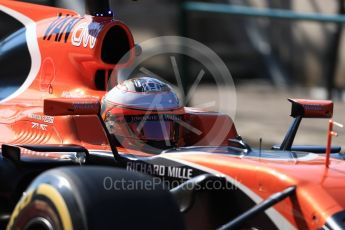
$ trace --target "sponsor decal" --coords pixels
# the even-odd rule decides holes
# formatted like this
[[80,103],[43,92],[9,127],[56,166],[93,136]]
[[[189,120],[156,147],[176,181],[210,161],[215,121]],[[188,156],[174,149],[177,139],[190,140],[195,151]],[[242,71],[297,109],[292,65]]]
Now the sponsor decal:
[[78,103],[73,103],[73,109],[77,110],[78,109],[84,110],[85,109],[98,109],[98,105],[97,103],[93,103],[85,102],[84,103],[80,102]]
[[[181,121],[182,119],[182,117],[177,115],[169,114],[162,114],[158,115],[136,116],[125,116],[125,121],[128,122],[134,122],[159,121]],[[123,119],[120,121],[124,121]]]
[[40,76],[40,85],[39,85],[41,93],[42,92],[47,92],[50,94],[54,93],[53,92],[53,88],[52,83],[55,77],[55,65],[53,59],[49,57],[46,57],[42,62],[42,70]]
[[125,81],[121,84],[118,87],[122,90],[127,91],[131,91],[144,93],[148,93],[153,92],[151,93],[162,92],[168,92],[172,90],[168,87],[168,85],[162,82],[157,79],[145,77],[139,77],[141,78],[136,78]]
[[65,44],[66,43],[74,26],[82,19],[72,16],[68,14],[64,16],[60,12],[58,16],[51,24],[50,24],[45,32],[43,39],[44,40],[50,41],[52,37],[54,37],[53,41],[57,42],[61,42],[62,40]]
[[29,113],[28,118],[40,121],[44,121],[42,122],[52,124],[54,123],[54,118],[53,116],[49,116],[36,114],[30,114]]
[[98,38],[99,33],[103,27],[104,26],[96,22],[87,23],[89,22],[85,22],[77,25],[75,29],[73,30],[72,39],[72,45],[78,47],[82,45],[85,49],[88,45],[92,49],[94,48],[97,41],[97,36]]
[[61,97],[68,98],[81,98],[90,97],[89,95],[85,95],[81,92],[67,91],[63,91],[61,95]]
[[126,170],[131,171],[135,171],[155,176],[168,177],[183,179],[188,179],[192,178],[193,174],[193,169],[191,168],[182,167],[168,166],[154,164],[150,164],[142,162],[127,162]]
[[322,105],[310,105],[307,104],[303,105],[303,106],[305,110],[314,111],[323,111],[323,109]]
[[151,78],[141,78],[137,79],[134,79],[132,80],[135,88],[137,92],[159,92],[168,91],[170,90],[168,86],[165,84],[155,79]]

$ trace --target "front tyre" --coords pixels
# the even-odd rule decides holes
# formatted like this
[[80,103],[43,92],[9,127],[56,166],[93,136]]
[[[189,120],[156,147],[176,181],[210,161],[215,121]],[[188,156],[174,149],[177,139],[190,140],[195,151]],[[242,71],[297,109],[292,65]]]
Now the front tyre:
[[[44,173],[35,179],[26,191],[16,206],[11,216],[10,222],[7,227],[8,230],[16,229],[40,230],[61,229],[144,229],[184,229],[184,224],[183,219],[176,204],[169,191],[165,190],[153,178],[136,173],[118,169],[101,167],[67,167],[50,170]],[[116,186],[113,182],[122,182]]]

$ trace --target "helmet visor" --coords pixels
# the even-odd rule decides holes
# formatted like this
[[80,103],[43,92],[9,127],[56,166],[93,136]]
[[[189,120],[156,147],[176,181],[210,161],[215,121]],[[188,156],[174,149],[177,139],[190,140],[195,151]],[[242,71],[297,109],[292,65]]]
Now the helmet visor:
[[170,140],[173,133],[173,126],[172,121],[143,121],[141,122],[133,122],[129,123],[132,132],[141,139],[144,140],[153,140],[157,141],[164,140]]
[[182,118],[176,115],[158,114],[153,115],[134,115],[111,115],[106,118],[106,123],[110,132],[117,136],[129,138],[133,138],[145,141],[169,141],[173,142],[177,141],[178,127],[176,121]]

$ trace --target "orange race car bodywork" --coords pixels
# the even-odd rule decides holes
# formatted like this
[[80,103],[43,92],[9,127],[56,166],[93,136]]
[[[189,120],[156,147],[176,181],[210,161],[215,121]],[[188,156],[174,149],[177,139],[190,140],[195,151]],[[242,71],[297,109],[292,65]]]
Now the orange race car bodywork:
[[[73,11],[12,1],[0,1],[0,12],[8,18],[19,21],[21,27],[1,41],[1,54],[4,58],[0,65],[8,65],[12,68],[20,68],[21,64],[10,58],[10,54],[16,51],[9,45],[16,44],[17,38],[24,39],[22,48],[30,61],[24,78],[17,88],[1,98],[0,109],[0,143],[10,146],[20,145],[21,159],[40,159],[45,158],[55,160],[65,159],[69,157],[68,151],[39,151],[38,146],[66,146],[75,145],[84,147],[90,155],[101,153],[108,158],[113,157],[109,139],[102,123],[96,114],[98,110],[97,105],[106,92],[108,79],[112,70],[130,65],[135,57],[134,48],[134,40],[128,27],[120,21],[107,17],[82,16]],[[189,180],[200,174],[207,173],[223,177],[230,183],[235,185],[241,195],[229,199],[235,201],[237,197],[246,197],[247,203],[236,200],[239,213],[252,205],[257,204],[274,194],[292,186],[296,187],[295,194],[284,200],[261,214],[265,227],[311,229],[345,227],[345,160],[331,159],[329,168],[325,167],[325,156],[311,153],[296,152],[288,149],[274,151],[252,150],[228,147],[228,139],[234,139],[238,136],[232,120],[226,115],[203,111],[195,108],[184,108],[184,119],[204,133],[200,136],[185,132],[180,144],[180,149],[166,151],[159,155],[155,155],[142,151],[127,149],[117,146],[117,153],[122,159],[129,155],[137,160],[129,160],[120,167],[161,177]],[[296,116],[311,117],[332,117],[333,103],[322,101],[312,101],[294,100],[293,112]],[[133,52],[125,63],[117,63],[127,51]],[[213,137],[218,135],[223,126],[228,127],[215,142]],[[189,224],[195,228],[206,227],[192,222],[192,217]],[[49,103],[62,110],[49,110]],[[65,114],[69,108],[71,112],[70,116],[56,116]],[[6,73],[0,76],[13,78]],[[196,144],[200,147],[187,147]],[[61,106],[56,105],[60,99]]]

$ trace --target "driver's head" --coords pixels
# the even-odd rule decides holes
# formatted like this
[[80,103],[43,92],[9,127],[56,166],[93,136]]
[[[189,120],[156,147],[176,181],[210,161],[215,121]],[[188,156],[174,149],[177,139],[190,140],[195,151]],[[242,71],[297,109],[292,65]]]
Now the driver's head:
[[107,93],[102,100],[102,114],[109,131],[116,136],[121,145],[125,147],[132,148],[141,149],[150,151],[150,149],[161,150],[169,148],[176,147],[180,136],[180,128],[179,124],[183,114],[183,108],[179,105],[179,100],[176,94],[169,85],[161,81],[151,77],[141,75],[120,83]]

